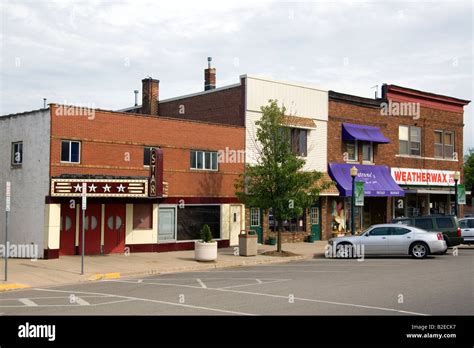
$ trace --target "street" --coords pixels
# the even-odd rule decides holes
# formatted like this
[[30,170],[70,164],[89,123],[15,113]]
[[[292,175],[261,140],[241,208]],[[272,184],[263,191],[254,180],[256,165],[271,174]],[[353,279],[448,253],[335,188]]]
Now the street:
[[447,255],[430,257],[423,260],[416,260],[409,257],[390,257],[368,258],[363,261],[316,258],[310,260],[285,263],[159,275],[147,277],[114,279],[63,286],[35,288],[0,293],[0,315],[472,315],[474,311],[473,278],[474,247],[461,247],[457,256],[452,255],[452,249]]

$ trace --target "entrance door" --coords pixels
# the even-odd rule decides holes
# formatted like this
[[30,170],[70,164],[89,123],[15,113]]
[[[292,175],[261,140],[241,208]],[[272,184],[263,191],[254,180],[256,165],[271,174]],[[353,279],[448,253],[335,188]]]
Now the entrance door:
[[76,223],[76,208],[71,208],[69,204],[61,204],[60,227],[60,248],[59,255],[75,255],[75,245]]
[[261,210],[258,208],[251,208],[250,211],[250,229],[254,231],[257,235],[257,242],[263,244],[263,234],[262,221],[262,217]]
[[176,241],[176,207],[159,207],[159,213],[158,236],[158,242],[172,242]]
[[104,240],[104,253],[120,253],[124,252],[125,244],[125,204],[106,204],[105,207],[105,217]]
[[230,206],[230,234],[229,238],[230,240],[230,245],[236,245],[239,243],[238,240],[238,235],[240,234],[241,228],[241,206],[237,205],[234,205]]
[[[101,204],[88,204],[85,213],[85,219],[84,223],[85,229],[85,254],[100,254],[101,250]],[[82,210],[81,213],[79,236],[79,255],[82,251]]]
[[310,208],[311,233],[314,240],[321,240],[321,233],[320,214],[320,210],[319,203],[318,205]]

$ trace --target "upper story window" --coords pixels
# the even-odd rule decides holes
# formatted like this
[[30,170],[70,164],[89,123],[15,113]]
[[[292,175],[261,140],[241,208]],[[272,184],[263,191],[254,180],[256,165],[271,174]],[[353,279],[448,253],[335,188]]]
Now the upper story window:
[[207,151],[191,150],[190,155],[190,165],[191,169],[208,170],[218,171],[218,153],[213,151]]
[[421,156],[421,128],[414,126],[405,126],[399,125],[399,153],[403,155]]
[[149,166],[150,164],[150,152],[152,147],[144,147],[144,156],[143,165],[145,166]]
[[358,145],[356,140],[352,140],[354,141],[346,141],[346,146],[347,160],[350,161],[358,161]]
[[61,140],[61,162],[70,163],[80,163],[80,143],[81,142],[77,141]]
[[23,146],[22,142],[15,142],[13,143],[12,144],[11,163],[14,166],[18,166],[22,165],[23,159]]
[[448,131],[436,130],[434,136],[435,157],[440,158],[445,158],[454,159],[454,132]]
[[373,162],[373,143],[371,142],[364,142],[362,145],[362,158],[363,162]]
[[290,135],[292,152],[299,156],[306,157],[307,155],[307,138],[308,132],[306,129],[292,128],[291,127]]

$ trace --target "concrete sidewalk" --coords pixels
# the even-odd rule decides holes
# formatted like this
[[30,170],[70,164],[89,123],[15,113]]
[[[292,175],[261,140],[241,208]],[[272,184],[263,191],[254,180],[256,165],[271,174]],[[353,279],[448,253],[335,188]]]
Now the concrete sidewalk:
[[217,261],[209,263],[194,261],[194,250],[158,253],[132,253],[128,255],[120,254],[85,256],[85,274],[80,276],[81,266],[81,256],[62,256],[58,259],[33,261],[28,259],[10,259],[8,263],[8,282],[3,281],[4,275],[2,270],[0,284],[0,291],[10,290],[31,287],[40,287],[71,284],[79,282],[125,277],[204,270],[216,268],[234,267],[261,264],[279,263],[307,259],[323,255],[326,241],[320,241],[313,243],[291,243],[283,245],[283,250],[289,251],[299,255],[290,257],[276,257],[259,255],[263,252],[276,249],[276,246],[258,245],[258,255],[254,257],[248,257],[234,256],[234,247],[219,249]]

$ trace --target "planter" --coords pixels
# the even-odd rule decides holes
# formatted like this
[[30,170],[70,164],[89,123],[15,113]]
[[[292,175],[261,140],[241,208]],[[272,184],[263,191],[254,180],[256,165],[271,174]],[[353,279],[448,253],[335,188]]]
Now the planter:
[[276,245],[276,238],[272,237],[271,236],[268,240],[268,245]]
[[242,256],[256,256],[257,254],[257,235],[253,234],[249,234],[248,233],[244,234],[240,234],[239,237],[239,255]]
[[310,243],[312,243],[316,240],[315,239],[313,235],[309,235],[307,238],[307,242]]
[[200,241],[196,241],[195,244],[195,259],[198,261],[215,261],[217,258],[217,242],[215,242],[205,243]]

